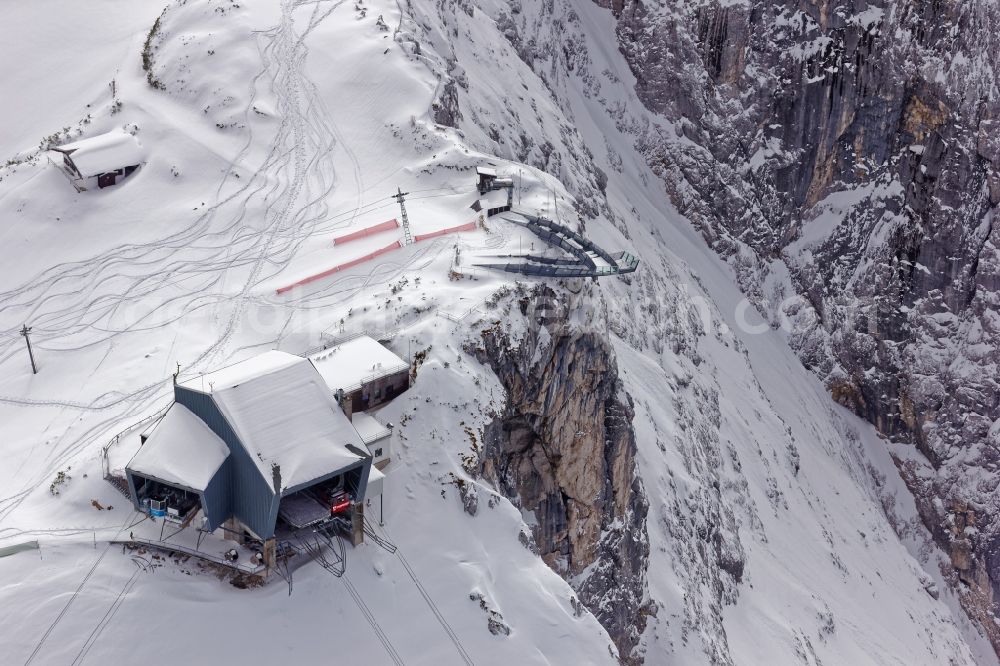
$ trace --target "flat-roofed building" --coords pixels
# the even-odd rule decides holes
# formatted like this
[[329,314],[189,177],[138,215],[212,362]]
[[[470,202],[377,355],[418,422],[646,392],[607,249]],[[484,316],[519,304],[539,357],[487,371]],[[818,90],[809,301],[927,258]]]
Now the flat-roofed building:
[[380,470],[385,468],[391,460],[391,443],[393,430],[391,424],[385,424],[367,413],[359,412],[352,415],[352,423],[366,446],[373,459],[373,465]]
[[375,408],[389,401],[409,388],[410,365],[376,340],[366,335],[358,335],[314,354],[309,357],[333,394],[337,395],[342,391],[344,409],[350,414]]

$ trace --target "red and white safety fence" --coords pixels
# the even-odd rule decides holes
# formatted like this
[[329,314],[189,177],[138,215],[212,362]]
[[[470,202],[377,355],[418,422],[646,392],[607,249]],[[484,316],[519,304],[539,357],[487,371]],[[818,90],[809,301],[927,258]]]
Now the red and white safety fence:
[[334,245],[340,245],[352,241],[361,239],[369,236],[398,228],[400,225],[397,219],[394,218],[385,222],[334,238],[333,241]]
[[[393,251],[402,247],[402,243],[398,240],[382,248],[314,275],[309,276],[289,285],[277,289],[276,293],[280,295],[297,287],[305,285],[358,265],[369,261],[383,254]],[[349,234],[334,239],[334,244],[337,245],[378,233],[396,228],[400,225],[397,220],[393,219],[383,223]],[[477,229],[478,216],[476,220],[460,225],[428,233],[415,235],[413,241],[418,242],[454,233],[473,231]]]
[[465,224],[428,233],[414,236],[415,243],[426,240],[449,234],[467,231],[474,231],[477,227],[477,223],[474,221]]
[[277,289],[276,293],[280,295],[296,287],[302,286],[327,277],[336,273],[369,261],[379,256],[395,250],[401,248],[402,245],[398,240],[382,248],[314,275],[309,276],[289,285]]

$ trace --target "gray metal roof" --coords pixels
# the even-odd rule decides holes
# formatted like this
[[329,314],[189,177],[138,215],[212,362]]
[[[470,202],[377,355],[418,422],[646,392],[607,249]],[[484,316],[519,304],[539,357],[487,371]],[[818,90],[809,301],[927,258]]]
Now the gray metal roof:
[[262,478],[273,484],[276,467],[280,476],[280,492],[287,488],[299,486],[333,471],[348,467],[362,458],[349,450],[348,445],[364,448],[364,442],[334,399],[320,374],[308,359],[277,351],[270,352],[185,383],[184,388],[201,390],[203,381],[210,386],[210,395],[246,450]]

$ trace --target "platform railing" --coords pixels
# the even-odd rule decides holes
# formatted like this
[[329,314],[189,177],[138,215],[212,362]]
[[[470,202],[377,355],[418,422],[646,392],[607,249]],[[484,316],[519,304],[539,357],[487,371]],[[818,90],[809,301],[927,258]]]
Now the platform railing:
[[173,402],[171,402],[154,413],[128,426],[124,429],[116,434],[102,448],[102,469],[103,477],[110,481],[112,476],[110,467],[109,454],[110,449],[119,442],[122,437],[132,432],[136,429],[159,419],[168,411]]

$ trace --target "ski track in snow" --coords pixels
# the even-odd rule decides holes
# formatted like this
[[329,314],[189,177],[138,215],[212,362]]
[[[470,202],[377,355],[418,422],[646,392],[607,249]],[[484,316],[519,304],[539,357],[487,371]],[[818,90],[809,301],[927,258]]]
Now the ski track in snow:
[[[58,341],[59,351],[78,350],[100,344],[123,333],[160,328],[206,308],[228,305],[232,309],[218,336],[184,370],[189,374],[221,360],[245,310],[255,299],[254,290],[286,267],[306,238],[349,224],[363,207],[364,183],[357,157],[342,143],[320,96],[302,71],[308,50],[305,41],[311,32],[345,2],[341,0],[321,9],[322,2],[283,0],[281,22],[276,27],[256,33],[266,42],[258,49],[264,66],[250,85],[252,92],[265,79],[277,98],[282,119],[268,155],[252,177],[236,191],[211,206],[188,227],[161,239],[139,244],[123,244],[91,259],[52,266],[13,289],[0,293],[4,325],[0,332],[0,364],[23,352],[18,321],[31,321],[39,349],[46,350],[46,340]],[[100,434],[109,430],[126,413],[141,414],[163,399],[170,382],[163,379],[128,394],[108,393],[88,403],[0,395],[0,403],[28,407],[63,407],[83,411],[112,411],[108,416],[48,454],[51,462],[42,472],[25,481],[21,491],[0,500],[0,521],[16,509],[28,494]],[[347,300],[376,281],[388,281],[406,269],[422,266],[444,249],[443,240],[418,249],[407,261],[378,263],[364,276],[349,275],[280,303],[288,308],[322,307]],[[353,166],[357,202],[349,218],[323,226],[331,218],[325,202],[337,183],[331,153],[341,145]],[[144,324],[144,317],[118,329],[109,324],[123,305],[142,303],[150,299],[178,313],[173,318]],[[242,269],[248,270],[236,295],[225,294],[221,284],[227,275]],[[250,120],[255,94],[251,94],[243,115],[251,132],[234,165],[246,155],[254,141]],[[265,200],[260,229],[246,221],[252,200]],[[297,33],[293,14],[297,8],[310,5],[314,8],[303,30]],[[216,190],[221,197],[226,178]],[[94,331],[107,333],[95,338]]]
[[[39,350],[77,351],[104,343],[124,333],[158,329],[204,310],[231,309],[217,336],[185,370],[188,374],[224,358],[245,309],[255,302],[295,309],[327,307],[346,302],[375,283],[385,283],[407,270],[424,268],[452,246],[447,238],[408,249],[406,259],[373,264],[366,273],[341,276],[282,300],[257,295],[258,287],[286,267],[306,238],[350,225],[365,206],[366,187],[359,161],[330,118],[314,85],[303,75],[307,36],[345,2],[341,0],[323,8],[323,1],[283,0],[279,25],[256,33],[262,68],[251,82],[247,104],[242,113],[249,135],[215,192],[217,199],[186,228],[151,242],[122,244],[92,258],[52,266],[13,288],[1,293],[0,364],[22,352],[17,321],[31,321]],[[170,380],[161,380],[128,393],[108,392],[88,402],[0,396],[0,403],[26,408],[51,407],[106,414],[70,438],[65,432],[47,453],[44,469],[25,479],[21,490],[0,500],[0,525],[37,488],[98,437],[120,423],[123,415],[145,413],[164,398]],[[256,140],[250,119],[258,87],[264,82],[274,93],[282,120],[262,165],[232,193],[224,194],[227,183]],[[354,209],[331,216],[326,202],[338,181],[331,156],[340,146],[351,165],[355,199]],[[71,663],[82,664],[139,580],[140,568],[126,581]],[[122,527],[84,526],[75,528],[35,529],[0,528],[0,541],[36,535],[67,537],[93,533],[121,533]],[[84,588],[99,571],[110,544],[101,553],[40,640],[26,663],[31,663]],[[152,300],[175,314],[168,319],[156,318],[156,311],[117,327],[114,318],[127,306]],[[394,663],[405,663],[349,580],[342,581],[362,610]],[[407,564],[403,565],[466,664],[474,663]],[[312,4],[312,11],[303,29],[297,32],[294,12]],[[509,233],[491,235],[482,247],[497,248],[507,241]],[[250,220],[253,201],[265,201],[258,226]],[[240,285],[234,295],[224,284],[228,276],[235,276]],[[398,168],[369,187],[375,188],[397,172]],[[478,246],[461,241],[463,250]]]
[[[59,350],[76,350],[95,345],[126,332],[142,330],[142,319],[119,329],[98,322],[111,322],[120,307],[153,299],[165,306],[182,304],[173,322],[199,310],[221,303],[235,306],[218,337],[190,365],[191,371],[220,359],[256,287],[286,266],[302,242],[317,231],[317,226],[329,215],[324,202],[335,186],[334,170],[330,156],[337,143],[322,102],[301,72],[306,52],[305,39],[312,30],[343,4],[341,0],[320,12],[320,4],[285,0],[282,4],[282,23],[260,34],[266,43],[260,50],[264,66],[251,86],[255,89],[260,79],[267,79],[280,104],[283,119],[264,163],[239,190],[213,205],[186,229],[153,242],[121,245],[91,259],[54,266],[13,289],[0,293],[6,326],[0,333],[0,363],[23,351],[16,321],[31,320],[41,350],[46,340],[60,340]],[[0,521],[18,507],[33,487],[37,487],[97,436],[119,421],[123,413],[141,413],[163,398],[169,381],[155,382],[128,394],[108,393],[88,403],[0,396],[1,403],[22,406],[55,406],[87,411],[114,411],[110,415],[49,453],[50,463],[44,471],[26,481],[21,491],[0,500]],[[228,273],[248,266],[249,271],[235,297],[216,290]],[[261,229],[245,223],[251,200],[266,200]],[[292,14],[299,5],[315,5],[304,31],[296,33]],[[236,163],[247,153],[253,141],[252,131]],[[309,201],[296,205],[304,189],[311,194]],[[243,117],[249,118],[254,98],[252,94]],[[106,336],[92,337],[93,330],[108,332]],[[303,104],[301,88],[307,88],[307,104]],[[151,324],[156,329],[171,321]],[[82,339],[73,346],[64,341]]]
[[[244,118],[248,118],[259,79],[267,76],[283,116],[267,160],[238,192],[215,204],[186,229],[164,239],[138,245],[123,245],[93,259],[54,267],[15,289],[0,294],[0,302],[7,313],[22,311],[24,320],[30,319],[40,340],[70,337],[89,330],[101,330],[97,322],[111,320],[124,303],[142,301],[194,277],[208,276],[208,281],[198,283],[179,294],[162,299],[162,303],[182,302],[180,318],[214,301],[232,300],[236,303],[222,332],[192,364],[197,367],[218,358],[225,350],[255,288],[274,273],[263,273],[268,263],[280,271],[328,213],[324,202],[335,186],[335,171],[329,158],[337,143],[321,101],[301,71],[307,52],[305,40],[309,33],[346,1],[340,0],[321,12],[321,3],[283,0],[281,24],[262,33],[268,43],[260,51],[264,68],[254,80]],[[24,484],[22,491],[0,500],[0,522],[18,508],[30,492],[121,417],[117,410],[71,441],[48,452],[49,466]],[[156,382],[129,394],[81,403],[0,397],[0,402],[25,406],[58,406],[82,410],[106,410],[125,404],[129,413],[140,413],[161,397],[167,382]],[[81,664],[136,582],[141,570],[134,572],[78,653],[72,664]],[[26,661],[31,663],[79,594],[98,569],[112,544],[108,544]],[[227,272],[249,265],[250,269],[236,298],[226,300],[221,293],[205,295],[206,288],[218,286]],[[262,218],[266,224],[259,229],[243,225],[250,201],[262,195],[267,203]],[[16,325],[0,332],[0,362],[9,359],[20,342]],[[2,528],[0,540],[36,533],[67,535],[107,528],[72,530],[21,530]],[[314,4],[306,29],[296,34],[292,13],[299,5]],[[99,290],[117,279],[132,282],[118,294]],[[184,248],[208,249],[209,257],[184,258]],[[136,329],[135,323],[120,330],[105,329],[110,337]],[[229,215],[222,229],[212,229],[213,218]],[[235,164],[239,162],[253,143],[252,130]],[[304,190],[313,195],[305,204],[296,205]],[[358,210],[362,197],[360,177],[356,176]],[[86,340],[80,347],[101,343],[103,338]],[[319,182],[307,187],[307,172]],[[308,104],[303,107],[302,88],[307,88]],[[357,160],[351,155],[358,174]]]

